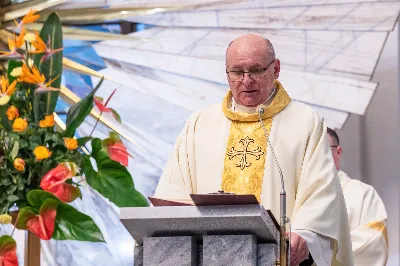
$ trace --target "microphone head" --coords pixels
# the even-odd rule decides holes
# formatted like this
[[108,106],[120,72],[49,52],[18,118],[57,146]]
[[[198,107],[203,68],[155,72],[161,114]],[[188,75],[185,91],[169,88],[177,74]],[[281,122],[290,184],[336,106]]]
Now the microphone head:
[[264,114],[265,110],[266,112],[267,106],[263,104],[260,105],[256,107],[258,108],[256,109],[259,114]]

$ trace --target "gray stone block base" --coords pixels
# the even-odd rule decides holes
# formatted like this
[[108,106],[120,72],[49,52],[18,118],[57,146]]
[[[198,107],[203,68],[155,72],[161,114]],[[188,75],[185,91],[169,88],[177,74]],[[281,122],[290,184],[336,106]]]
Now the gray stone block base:
[[194,237],[186,236],[184,237],[154,237],[144,238],[143,245],[143,266],[197,266],[197,252],[196,243]]
[[134,249],[134,266],[143,266],[143,247],[141,246],[135,246]]
[[[248,235],[242,236],[204,236],[203,242],[207,246],[197,245],[192,237],[159,237],[149,238],[144,241],[144,246],[136,246],[134,250],[134,266],[182,266],[191,265],[202,266],[212,266],[216,265],[221,266],[251,265],[264,266],[275,266],[276,259],[279,257],[279,248],[277,244],[259,244],[255,246],[255,237]],[[204,251],[208,254],[204,257]]]
[[257,250],[258,264],[256,265],[263,266],[275,266],[277,257],[279,257],[278,251],[278,245],[274,244],[259,244]]
[[215,235],[213,236],[203,236],[203,265],[212,266],[224,266],[228,265],[233,266],[257,266],[257,243],[255,235]]

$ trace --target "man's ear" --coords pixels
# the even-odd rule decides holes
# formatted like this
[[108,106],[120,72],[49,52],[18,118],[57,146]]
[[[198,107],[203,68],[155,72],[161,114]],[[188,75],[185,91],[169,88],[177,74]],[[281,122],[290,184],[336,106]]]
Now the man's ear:
[[278,59],[276,59],[274,65],[274,79],[278,79],[279,78],[280,68],[280,60]]
[[339,157],[340,156],[342,155],[342,147],[340,146],[338,146],[336,150],[336,151]]

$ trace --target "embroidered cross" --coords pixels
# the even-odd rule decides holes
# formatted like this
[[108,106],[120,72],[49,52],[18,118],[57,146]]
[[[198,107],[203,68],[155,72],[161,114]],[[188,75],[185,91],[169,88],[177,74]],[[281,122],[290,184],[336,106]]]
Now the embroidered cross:
[[261,158],[259,157],[265,153],[261,151],[261,147],[257,147],[256,150],[249,150],[249,144],[254,143],[254,139],[249,139],[251,138],[247,137],[244,139],[240,139],[239,143],[241,143],[243,148],[242,150],[238,150],[237,152],[233,146],[229,152],[227,152],[227,153],[229,160],[233,160],[232,159],[237,156],[240,156],[240,160],[238,164],[236,164],[236,166],[241,168],[242,170],[251,165],[251,164],[248,160],[248,156],[254,156],[257,161]]

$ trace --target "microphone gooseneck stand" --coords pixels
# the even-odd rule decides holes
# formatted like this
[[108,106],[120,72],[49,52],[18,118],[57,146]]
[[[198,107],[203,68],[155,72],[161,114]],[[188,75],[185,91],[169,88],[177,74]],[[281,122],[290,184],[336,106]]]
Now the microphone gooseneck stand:
[[[279,172],[280,177],[281,181],[280,202],[280,229],[279,227],[280,235],[280,253],[279,260],[277,264],[281,266],[286,266],[290,265],[290,251],[291,231],[291,227],[289,219],[286,213],[286,192],[284,186],[284,182],[283,175],[273,148],[270,142],[268,134],[263,121],[262,116],[266,109],[266,105],[262,105],[256,109],[258,109],[259,120],[260,122],[267,140],[267,144],[270,149],[275,163]],[[289,225],[289,247],[287,247],[286,238],[286,226],[287,222]]]

